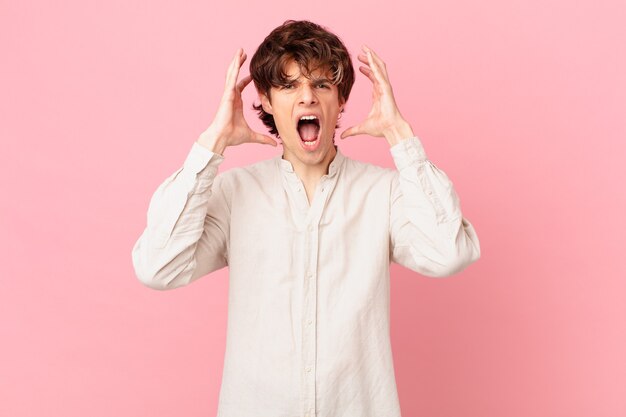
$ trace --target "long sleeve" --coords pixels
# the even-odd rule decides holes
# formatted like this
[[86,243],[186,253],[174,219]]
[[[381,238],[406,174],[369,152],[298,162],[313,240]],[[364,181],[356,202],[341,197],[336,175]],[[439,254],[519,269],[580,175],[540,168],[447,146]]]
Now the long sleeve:
[[459,199],[448,176],[428,160],[420,140],[416,136],[404,140],[390,148],[397,170],[392,183],[390,217],[390,252],[391,260],[423,275],[434,277],[448,276],[460,271],[480,257],[480,247],[478,237],[471,223],[462,216]]
[[148,287],[160,290],[172,289],[186,285],[198,278],[226,266],[228,262],[228,243],[230,210],[222,188],[221,175],[217,175],[218,167],[224,159],[222,155],[214,153],[195,141],[183,166],[164,181],[157,189],[151,198],[147,214],[147,225],[132,249],[132,260],[136,275],[141,282]]

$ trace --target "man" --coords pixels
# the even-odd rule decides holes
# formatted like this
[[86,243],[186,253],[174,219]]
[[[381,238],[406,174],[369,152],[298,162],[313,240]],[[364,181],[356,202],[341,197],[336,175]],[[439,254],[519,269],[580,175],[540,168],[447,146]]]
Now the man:
[[[373,107],[363,122],[342,132],[341,138],[360,134],[386,138],[397,170],[388,169],[347,158],[334,143],[335,130],[355,79],[348,51],[336,35],[309,21],[288,21],[268,35],[251,60],[251,75],[237,81],[246,54],[240,48],[228,68],[224,94],[213,122],[192,146],[183,166],[161,184],[149,203],[147,227],[133,248],[133,262],[138,278],[147,286],[162,290],[177,288],[228,265],[229,269],[229,295],[226,351],[217,417],[395,417],[400,416],[389,335],[389,266],[392,261],[427,276],[446,276],[460,271],[480,256],[479,240],[471,224],[461,214],[459,200],[448,177],[427,159],[421,143],[397,108],[383,61],[367,46],[358,56],[360,70],[373,85]],[[254,79],[261,103],[255,108],[272,133],[282,140],[283,155],[216,174],[227,147],[247,143],[277,144],[274,138],[251,130],[244,119],[241,91]]]

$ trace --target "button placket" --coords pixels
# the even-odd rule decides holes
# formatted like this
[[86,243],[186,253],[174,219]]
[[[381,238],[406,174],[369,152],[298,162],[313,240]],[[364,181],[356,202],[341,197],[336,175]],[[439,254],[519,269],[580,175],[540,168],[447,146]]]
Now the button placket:
[[307,266],[303,289],[303,301],[302,334],[303,339],[302,348],[302,364],[303,374],[302,378],[303,384],[302,389],[303,411],[315,409],[316,388],[315,385],[315,372],[316,350],[317,345],[316,338],[316,314],[317,298],[316,281],[315,277],[317,264],[318,252],[318,230],[316,226],[309,224],[306,234],[306,242]]
[[302,369],[302,390],[301,394],[302,402],[302,413],[306,416],[315,417],[316,403],[316,388],[315,384],[316,376],[317,338],[316,334],[317,328],[316,324],[317,316],[317,291],[319,244],[319,226],[321,218],[333,186],[336,182],[336,177],[332,180],[324,176],[321,181],[306,216],[304,232],[306,241],[305,246],[305,275],[303,281],[303,296],[301,324],[302,332]]

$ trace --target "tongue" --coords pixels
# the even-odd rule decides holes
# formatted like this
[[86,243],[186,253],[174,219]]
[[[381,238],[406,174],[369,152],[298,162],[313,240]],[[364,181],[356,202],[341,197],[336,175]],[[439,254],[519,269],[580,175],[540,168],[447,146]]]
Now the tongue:
[[319,127],[314,124],[310,123],[305,123],[298,127],[298,129],[300,136],[303,141],[310,141],[314,140],[317,136],[319,131]]

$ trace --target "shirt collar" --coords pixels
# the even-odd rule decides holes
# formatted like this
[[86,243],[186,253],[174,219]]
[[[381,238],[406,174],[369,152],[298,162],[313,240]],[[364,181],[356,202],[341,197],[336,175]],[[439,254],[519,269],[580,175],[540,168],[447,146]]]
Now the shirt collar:
[[[334,145],[336,150],[336,154],[332,161],[330,162],[327,176],[332,177],[336,175],[340,168],[345,158],[340,149],[337,145]],[[288,172],[293,173],[294,171],[292,164],[287,160],[282,158],[282,155],[278,155],[277,158],[279,163],[282,170]]]

